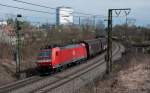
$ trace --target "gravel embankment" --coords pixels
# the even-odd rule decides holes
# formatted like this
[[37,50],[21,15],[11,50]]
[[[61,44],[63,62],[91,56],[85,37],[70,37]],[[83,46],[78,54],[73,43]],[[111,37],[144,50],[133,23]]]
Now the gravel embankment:
[[[90,84],[88,85],[76,92],[81,93],[150,93],[150,55],[142,54],[144,55],[131,54],[127,54],[125,57],[120,60],[116,62],[115,61],[114,69],[113,73],[109,76],[106,76],[104,79],[96,81],[96,82],[97,83]],[[93,85],[93,84],[94,84],[94,88]]]
[[15,67],[13,63],[12,65],[13,62],[10,63],[8,60],[0,60],[0,86],[10,83],[16,80],[15,76],[14,75],[15,71]]

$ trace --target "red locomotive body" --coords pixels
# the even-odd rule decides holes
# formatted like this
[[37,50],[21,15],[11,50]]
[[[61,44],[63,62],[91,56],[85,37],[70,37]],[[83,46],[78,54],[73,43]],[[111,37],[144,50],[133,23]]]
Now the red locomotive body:
[[72,63],[80,60],[85,59],[87,58],[87,54],[85,44],[83,43],[80,44],[70,45],[63,47],[57,47],[49,49],[45,49],[41,50],[39,54],[37,63],[38,67],[43,68],[48,68],[52,69],[60,67],[66,64]]

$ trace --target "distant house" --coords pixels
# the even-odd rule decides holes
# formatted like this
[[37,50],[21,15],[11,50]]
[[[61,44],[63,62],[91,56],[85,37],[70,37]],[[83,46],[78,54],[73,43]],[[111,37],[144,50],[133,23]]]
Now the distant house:
[[7,21],[0,20],[0,26],[6,26],[7,25]]
[[14,29],[11,25],[7,25],[4,21],[2,24],[1,22],[1,26],[3,26],[0,30],[0,42],[2,42],[9,43],[13,45],[16,44],[16,34]]

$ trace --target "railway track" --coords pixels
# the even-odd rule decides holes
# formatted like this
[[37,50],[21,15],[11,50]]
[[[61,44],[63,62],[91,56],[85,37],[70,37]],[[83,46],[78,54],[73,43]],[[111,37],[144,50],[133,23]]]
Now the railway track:
[[28,84],[31,84],[38,81],[42,80],[42,78],[38,76],[32,76],[32,77],[22,80],[15,82],[11,84],[10,84],[0,87],[0,93],[4,93],[14,90],[14,89],[23,87]]
[[[51,76],[44,77],[44,78],[36,76],[20,81],[14,83],[0,88],[0,93],[9,93],[7,92],[14,93],[40,93],[38,92],[43,93],[48,92],[61,86],[68,82],[69,82],[74,79],[80,76],[97,67],[105,63],[104,61],[104,57],[105,53],[104,52],[101,56],[97,56],[95,59],[89,60],[94,62],[88,62],[84,64],[78,66],[81,68],[76,67],[76,66],[61,73],[58,73]],[[115,49],[114,48],[115,52],[114,50],[113,55],[114,56],[119,52],[121,48],[120,45]],[[98,58],[100,59],[97,59]],[[102,62],[99,62],[100,61]]]
[[[53,90],[71,81],[84,74],[99,66],[103,65],[105,62],[105,60],[104,59],[100,59],[94,62],[94,65],[93,65],[85,70],[86,71],[81,71],[80,69],[81,72],[74,75],[73,74],[69,76],[71,77],[67,77],[60,80],[55,83],[47,85],[48,86],[44,86],[39,89],[38,88],[35,92],[35,90],[30,92],[31,93],[53,93]],[[121,48],[123,47],[119,46],[117,51],[113,52],[113,57],[118,54],[119,51],[120,53],[120,49],[123,49]],[[68,93],[70,93],[69,91]]]

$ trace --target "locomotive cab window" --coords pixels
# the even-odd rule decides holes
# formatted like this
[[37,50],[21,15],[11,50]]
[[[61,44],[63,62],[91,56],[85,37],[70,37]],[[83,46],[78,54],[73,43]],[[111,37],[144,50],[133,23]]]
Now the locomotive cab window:
[[47,58],[51,58],[51,55],[52,51],[50,50],[41,50],[38,56],[40,57]]

